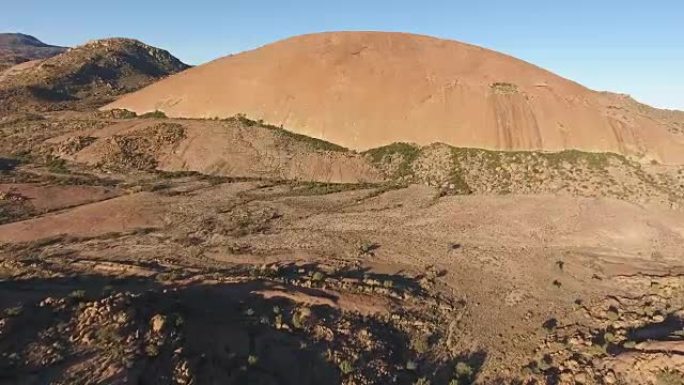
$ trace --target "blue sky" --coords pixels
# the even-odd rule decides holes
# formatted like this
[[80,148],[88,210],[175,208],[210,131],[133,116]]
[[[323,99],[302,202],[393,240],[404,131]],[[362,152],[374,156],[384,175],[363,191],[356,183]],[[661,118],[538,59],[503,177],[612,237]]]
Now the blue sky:
[[17,31],[33,35],[48,43],[73,46],[95,38],[118,36],[133,37],[168,50],[188,63],[197,64],[231,53],[253,48],[275,40],[303,33],[337,30],[382,30],[412,32],[454,39],[494,49],[526,60],[595,89],[627,93],[642,101],[659,107],[684,109],[684,1],[584,0],[512,0],[456,1],[358,0],[312,1],[308,0],[194,1],[119,0],[107,2],[105,7],[93,0],[23,0],[4,3],[0,11],[0,31]]

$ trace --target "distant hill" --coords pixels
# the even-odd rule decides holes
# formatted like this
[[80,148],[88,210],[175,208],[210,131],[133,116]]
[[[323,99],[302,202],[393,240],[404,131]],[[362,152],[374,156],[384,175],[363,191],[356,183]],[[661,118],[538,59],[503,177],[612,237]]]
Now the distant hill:
[[99,106],[112,100],[116,96],[139,89],[157,80],[185,69],[189,67],[166,51],[132,39],[113,38],[93,41],[42,61],[33,61],[16,66],[0,74],[0,97],[4,102],[0,108],[0,112],[4,112],[22,109],[48,110]]
[[222,58],[195,68],[122,98],[107,108],[127,108],[138,113],[161,110],[171,117],[199,118],[228,117],[239,114],[357,150],[364,150],[397,142],[410,142],[422,145],[439,142],[459,147],[473,147],[497,150],[529,150],[558,151],[573,149],[594,152],[614,152],[647,161],[684,164],[684,135],[682,114],[649,108],[621,95],[597,92],[524,61],[483,48],[454,41],[403,33],[367,32],[331,32],[294,37],[250,51]]
[[0,71],[21,63],[33,60],[48,58],[66,51],[66,47],[53,46],[44,43],[33,36],[17,33],[0,33]]

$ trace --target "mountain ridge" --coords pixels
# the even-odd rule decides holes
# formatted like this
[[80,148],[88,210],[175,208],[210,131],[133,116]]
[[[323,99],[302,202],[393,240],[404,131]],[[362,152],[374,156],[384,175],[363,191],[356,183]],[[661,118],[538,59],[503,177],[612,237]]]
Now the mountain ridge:
[[44,59],[66,51],[67,47],[54,46],[45,43],[33,36],[20,33],[0,33],[0,72],[15,65],[33,60]]
[[165,50],[150,46],[134,39],[124,38],[108,38],[91,41],[52,57],[39,61],[27,62],[11,68],[0,75],[0,93],[6,101],[4,108],[5,112],[25,108],[27,105],[39,110],[74,108],[83,105],[98,107],[110,101],[116,96],[136,90],[166,76],[190,68]]

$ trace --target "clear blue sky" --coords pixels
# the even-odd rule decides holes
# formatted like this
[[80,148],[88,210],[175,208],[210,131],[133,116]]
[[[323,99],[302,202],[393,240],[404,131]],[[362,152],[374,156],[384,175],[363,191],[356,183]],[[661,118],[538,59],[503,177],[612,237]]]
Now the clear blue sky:
[[595,89],[628,93],[640,100],[659,107],[684,109],[684,1],[678,0],[592,0],[483,0],[479,1],[399,0],[307,0],[195,1],[117,0],[105,2],[80,0],[24,0],[7,2],[0,7],[0,31],[17,31],[33,35],[48,43],[73,46],[95,38],[118,36],[133,37],[168,50],[188,63],[197,64],[228,54],[256,47],[275,40],[303,33],[337,30],[380,30],[414,32],[459,40],[497,50],[526,60]]

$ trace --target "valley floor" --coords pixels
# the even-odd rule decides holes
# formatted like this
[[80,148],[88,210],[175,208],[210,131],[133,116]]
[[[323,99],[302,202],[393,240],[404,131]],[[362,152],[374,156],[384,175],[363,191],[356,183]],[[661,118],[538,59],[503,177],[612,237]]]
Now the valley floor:
[[[133,154],[155,154],[153,167],[134,162],[121,167],[102,167],[132,152],[106,152],[105,144],[92,141],[72,153],[54,145],[76,136],[57,121],[55,131],[31,137],[34,145],[21,163],[6,148],[0,165],[0,384],[247,384],[510,384],[680,384],[684,375],[684,215],[676,207],[608,196],[547,191],[446,193],[443,184],[404,179],[404,183],[386,183],[381,172],[362,164],[357,155],[346,155],[347,169],[368,179],[342,184],[282,180],[284,175],[230,175],[231,163],[211,175],[183,170],[158,171],[156,164],[183,164],[148,147]],[[291,166],[290,170],[348,177],[349,173]],[[111,156],[87,162],[91,144]],[[63,157],[35,158],[44,144]],[[165,126],[160,137],[173,141],[175,127]],[[105,137],[109,128],[104,126],[83,137]],[[297,164],[305,163],[299,146]],[[273,159],[291,159],[285,153]]]

